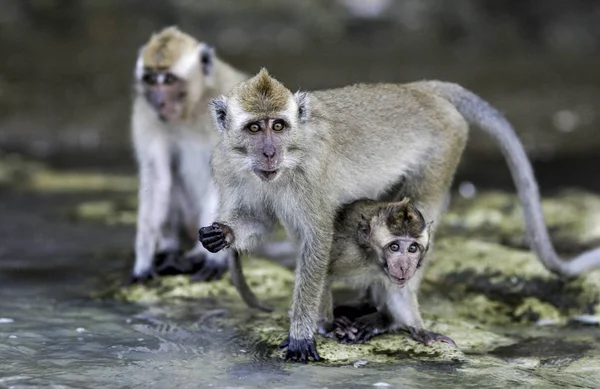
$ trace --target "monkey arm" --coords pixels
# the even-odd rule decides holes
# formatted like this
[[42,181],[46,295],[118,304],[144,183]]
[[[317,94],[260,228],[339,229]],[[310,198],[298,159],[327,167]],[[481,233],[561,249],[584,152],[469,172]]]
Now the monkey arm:
[[[224,200],[221,209],[221,215],[215,223],[209,227],[204,227],[200,229],[200,240],[206,249],[212,252],[216,252],[224,248],[229,247],[241,252],[250,251],[259,245],[266,235],[272,232],[275,221],[274,217],[264,210],[251,210],[241,201],[234,206],[235,202],[229,198]],[[220,229],[220,232],[212,231],[215,228]],[[216,237],[222,241],[219,241],[212,237]]]
[[300,256],[296,268],[290,329],[288,338],[281,343],[280,348],[287,348],[285,358],[303,362],[307,362],[310,356],[316,361],[320,360],[314,338],[314,333],[317,328],[321,305],[326,292],[327,266],[332,243],[331,227],[322,221],[319,224],[315,223],[311,226],[317,227],[305,232]]

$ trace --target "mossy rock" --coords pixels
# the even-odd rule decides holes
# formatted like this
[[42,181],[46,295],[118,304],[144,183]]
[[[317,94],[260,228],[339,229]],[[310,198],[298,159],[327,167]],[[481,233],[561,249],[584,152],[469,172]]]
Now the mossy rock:
[[17,154],[0,154],[0,185],[5,186],[19,186],[31,179],[30,178],[44,169],[44,165],[38,162],[30,161]]
[[[516,195],[496,191],[483,193],[471,199],[466,199],[456,196],[449,211],[443,217],[439,230],[442,235],[463,236],[496,242],[513,247],[529,249],[525,237],[522,209]],[[555,196],[542,199],[542,207],[545,218],[552,240],[558,251],[562,252],[575,253],[587,248],[600,245],[600,196],[587,192],[572,189],[563,191]]]
[[86,201],[76,205],[72,213],[75,219],[85,221],[93,221],[113,225],[119,224],[132,225],[136,223],[137,214],[136,210],[137,202],[137,196],[130,196],[122,199],[110,200]]
[[[115,291],[111,291],[108,295],[121,300],[144,303],[168,302],[173,303],[198,299],[217,298],[222,299],[224,303],[232,305],[243,304],[228,275],[219,280],[210,282],[193,282],[188,275],[162,277],[147,285],[138,284],[120,288]],[[293,287],[294,277],[292,272],[269,261],[249,257],[243,259],[244,273],[250,286],[257,296],[272,305],[286,307],[291,297],[291,291]]]
[[[375,338],[365,344],[348,346],[317,336],[319,353],[332,364],[352,364],[360,359],[374,364],[415,360],[468,365],[475,360],[495,365],[501,357],[487,354],[498,348],[518,344],[522,341],[515,333],[532,334],[545,328],[542,324],[564,325],[572,317],[583,314],[594,315],[599,313],[600,271],[594,271],[572,281],[561,280],[546,270],[532,252],[518,244],[505,245],[523,235],[521,216],[514,196],[494,192],[480,195],[476,200],[459,200],[449,212],[449,220],[442,225],[434,246],[432,259],[426,268],[420,298],[423,316],[429,329],[451,337],[459,346],[459,350],[443,343],[427,347],[414,341],[405,333],[386,334]],[[192,283],[187,276],[165,277],[150,286],[132,286],[111,292],[110,297],[147,304],[173,305],[210,300],[220,307],[230,308],[234,314],[221,318],[223,328],[236,328],[250,341],[265,344],[269,357],[280,358],[282,353],[275,347],[283,340],[289,328],[288,312],[293,288],[293,272],[272,262],[255,258],[244,258],[243,265],[248,281],[258,297],[277,309],[274,313],[266,313],[247,309],[228,278],[209,283]],[[559,236],[574,247],[591,245],[596,240],[594,220],[600,215],[599,198],[582,192],[567,192],[543,202],[555,238]],[[524,365],[540,366],[543,356],[536,356],[522,361]],[[558,210],[567,211],[567,217],[559,218]]]
[[561,280],[546,270],[533,253],[479,240],[453,237],[437,239],[434,256],[425,274],[424,291],[443,291],[454,302],[459,315],[488,323],[503,324],[511,322],[526,323],[556,321],[566,321],[569,317],[584,314],[595,314],[599,312],[600,286],[600,272],[590,272],[574,280]]

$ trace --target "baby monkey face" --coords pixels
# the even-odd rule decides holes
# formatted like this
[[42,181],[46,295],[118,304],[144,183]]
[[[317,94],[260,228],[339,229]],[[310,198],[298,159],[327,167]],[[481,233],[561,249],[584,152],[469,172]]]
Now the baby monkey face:
[[425,254],[426,250],[420,239],[415,239],[409,236],[399,236],[381,248],[379,258],[381,265],[391,282],[401,287],[405,285],[414,275],[421,265],[422,260]]
[[424,218],[420,211],[406,198],[399,202],[383,203],[373,217],[369,218],[362,217],[358,227],[358,240],[360,245],[372,251],[382,269],[393,284],[403,287],[413,277],[422,264],[429,246],[429,231],[431,223],[426,223]]

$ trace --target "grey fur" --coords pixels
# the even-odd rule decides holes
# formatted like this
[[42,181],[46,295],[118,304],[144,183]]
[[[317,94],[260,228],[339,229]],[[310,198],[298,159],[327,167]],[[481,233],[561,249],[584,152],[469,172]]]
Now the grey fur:
[[[137,80],[136,95],[134,100],[131,124],[133,143],[137,160],[140,181],[138,218],[135,247],[136,257],[132,273],[134,277],[142,276],[151,270],[154,255],[157,250],[177,250],[179,246],[178,232],[182,225],[194,238],[199,227],[210,222],[216,217],[218,204],[216,188],[212,180],[209,162],[212,147],[216,144],[219,136],[213,129],[208,104],[211,99],[231,89],[234,85],[248,77],[212,56],[210,74],[186,80],[189,89],[195,92],[188,94],[188,103],[191,107],[191,114],[186,119],[175,122],[160,121],[157,114],[143,96],[142,80]],[[210,254],[199,242],[187,255],[204,255],[207,259],[226,264],[227,253]],[[191,101],[191,96],[197,96],[197,100]]]
[[[212,160],[215,181],[219,189],[221,206],[218,221],[231,228],[235,236],[232,247],[239,250],[250,250],[269,232],[277,218],[300,245],[300,256],[297,264],[293,306],[291,312],[290,339],[312,339],[319,317],[321,300],[327,299],[327,266],[332,247],[335,216],[339,206],[362,198],[377,200],[390,197],[389,190],[394,190],[396,198],[409,196],[427,220],[439,220],[445,206],[448,191],[468,137],[468,121],[482,126],[494,135],[512,131],[496,110],[458,85],[438,82],[417,82],[403,85],[383,84],[371,85],[364,84],[307,93],[302,99],[309,108],[305,123],[298,121],[298,112],[291,109],[278,113],[291,123],[291,129],[284,134],[286,147],[282,151],[281,163],[276,178],[267,182],[258,178],[251,168],[253,163],[233,149],[243,144],[248,135],[234,125],[239,109],[231,109],[232,101],[239,107],[235,90],[228,95],[227,112],[227,126],[222,140],[214,150]],[[400,323],[407,328],[421,323],[416,296],[423,272],[419,272],[397,293],[387,295],[389,307],[409,307],[393,313]],[[534,190],[520,188],[525,205],[539,201]],[[497,135],[504,150],[515,146],[514,135]],[[538,208],[525,210],[534,219],[543,221]],[[523,164],[530,167],[523,153],[523,158],[513,159],[514,169]],[[534,181],[530,173],[526,180],[516,181],[517,186],[529,185]],[[593,250],[592,266],[600,262]],[[541,223],[528,221],[538,231]],[[245,119],[253,116],[245,111]]]

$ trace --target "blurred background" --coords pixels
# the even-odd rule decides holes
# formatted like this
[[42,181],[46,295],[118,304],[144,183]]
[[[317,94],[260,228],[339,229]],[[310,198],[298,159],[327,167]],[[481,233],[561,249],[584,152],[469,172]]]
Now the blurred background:
[[[591,167],[599,162],[600,124],[600,2],[589,0],[452,0],[267,0],[245,1],[223,0],[103,0],[0,0],[0,150],[15,152],[68,168],[112,168],[134,172],[128,127],[133,67],[138,49],[154,31],[168,25],[177,25],[183,30],[215,46],[220,57],[250,74],[265,66],[291,89],[329,88],[356,82],[401,82],[432,78],[459,82],[491,101],[513,121],[536,167],[543,189],[563,185],[585,185],[600,190],[600,182]],[[475,130],[460,173],[478,185],[507,186],[512,184],[496,147]]]
[[[213,283],[178,287],[186,277],[163,277],[165,288],[126,288],[127,301],[160,298],[156,304],[127,304],[118,297],[132,265],[137,202],[135,164],[132,156],[129,125],[134,65],[139,47],[155,32],[170,24],[216,47],[219,57],[251,75],[264,66],[292,90],[336,87],[357,82],[408,82],[427,78],[459,82],[497,106],[514,125],[531,158],[544,196],[544,210],[553,241],[561,253],[573,253],[600,245],[600,28],[600,0],[31,0],[0,0],[0,356],[0,387],[116,387],[186,387],[209,378],[233,387],[272,387],[275,381],[282,387],[367,387],[386,378],[400,387],[492,386],[597,387],[600,375],[598,327],[519,327],[515,323],[565,319],[576,313],[597,314],[600,279],[592,274],[574,288],[550,277],[529,255],[512,181],[498,148],[475,129],[455,180],[453,204],[442,223],[438,255],[465,266],[459,270],[430,267],[423,297],[424,314],[442,323],[440,329],[470,349],[468,369],[461,371],[462,361],[428,361],[422,351],[395,351],[389,356],[399,363],[384,367],[333,369],[286,364],[265,356],[274,348],[240,330],[240,323],[282,334],[288,329],[285,312],[272,325],[246,319],[254,315],[241,304],[225,315],[221,300],[211,297]],[[249,273],[256,268],[255,285],[270,287],[259,267],[248,265]],[[289,298],[292,274],[286,271],[287,284],[274,289]],[[473,290],[463,294],[464,280],[475,280]],[[226,277],[219,284],[235,294]],[[495,347],[502,360],[486,354]],[[197,290],[208,293],[203,298],[192,294]],[[211,316],[230,320],[226,326]],[[600,319],[583,317],[595,326]],[[99,300],[90,296],[114,296]]]

